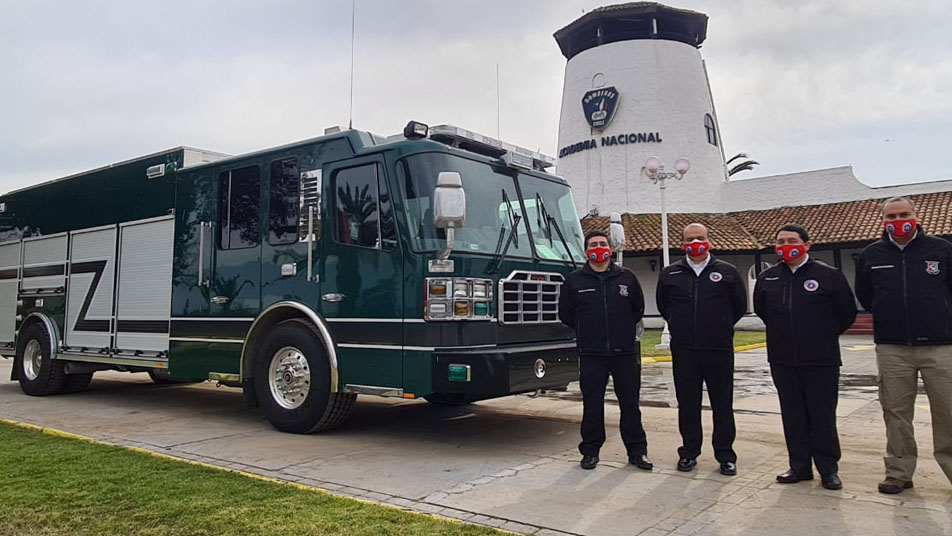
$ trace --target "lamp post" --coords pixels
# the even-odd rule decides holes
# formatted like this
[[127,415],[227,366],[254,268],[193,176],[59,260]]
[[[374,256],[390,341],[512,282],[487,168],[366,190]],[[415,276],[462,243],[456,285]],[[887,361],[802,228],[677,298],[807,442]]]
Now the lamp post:
[[[642,169],[642,173],[654,183],[659,185],[662,223],[662,243],[663,265],[670,265],[666,204],[665,200],[666,180],[671,179],[681,180],[691,167],[690,161],[683,157],[677,159],[674,164],[675,172],[665,172],[663,162],[658,157],[648,157]],[[667,322],[665,320],[660,344],[655,347],[659,350],[667,350],[670,346],[670,334]]]

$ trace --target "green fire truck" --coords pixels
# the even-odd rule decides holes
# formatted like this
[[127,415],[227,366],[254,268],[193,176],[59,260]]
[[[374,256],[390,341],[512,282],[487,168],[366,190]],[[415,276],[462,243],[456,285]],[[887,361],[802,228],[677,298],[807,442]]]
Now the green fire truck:
[[14,358],[12,377],[26,394],[42,396],[84,390],[97,370],[148,372],[156,382],[214,381],[242,389],[246,404],[259,407],[279,430],[306,434],[330,428],[344,421],[359,394],[424,399],[437,404],[454,404],[565,386],[578,376],[573,332],[558,322],[557,301],[564,276],[584,259],[582,232],[568,183],[544,170],[554,164],[550,157],[449,125],[431,127],[412,121],[400,135],[385,138],[361,131],[333,129],[320,137],[236,157],[181,147],[0,195],[0,355]]

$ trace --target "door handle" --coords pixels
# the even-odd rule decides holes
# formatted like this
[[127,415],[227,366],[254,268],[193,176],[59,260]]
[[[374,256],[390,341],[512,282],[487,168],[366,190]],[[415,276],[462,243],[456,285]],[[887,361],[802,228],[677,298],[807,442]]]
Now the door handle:
[[198,271],[198,287],[209,286],[209,282],[204,279],[204,275],[205,231],[206,227],[211,228],[211,223],[209,222],[199,221],[199,240]]
[[339,293],[329,293],[322,296],[322,300],[328,302],[341,302],[346,298],[345,294]]
[[228,303],[230,300],[230,298],[225,296],[215,296],[210,299],[211,303],[219,305],[223,305]]

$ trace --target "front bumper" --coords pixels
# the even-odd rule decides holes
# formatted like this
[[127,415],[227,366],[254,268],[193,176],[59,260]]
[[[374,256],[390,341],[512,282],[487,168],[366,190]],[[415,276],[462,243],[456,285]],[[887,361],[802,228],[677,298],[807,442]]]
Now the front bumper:
[[[471,400],[486,399],[542,389],[564,388],[568,383],[578,380],[578,356],[575,341],[563,341],[555,343],[544,343],[465,349],[438,349],[433,353],[432,384],[435,393],[464,395]],[[450,370],[451,366],[458,371],[460,366],[468,367],[468,380],[451,379]],[[536,365],[540,359],[544,368]],[[540,367],[545,372],[540,374]]]

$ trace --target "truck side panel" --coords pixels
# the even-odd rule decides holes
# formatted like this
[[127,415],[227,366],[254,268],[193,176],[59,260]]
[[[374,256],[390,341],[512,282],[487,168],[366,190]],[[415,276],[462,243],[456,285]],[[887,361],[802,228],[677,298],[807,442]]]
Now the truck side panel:
[[117,230],[115,226],[105,228],[71,233],[67,301],[67,307],[64,345],[71,347],[103,349],[108,350],[111,346],[115,272],[116,238]]
[[23,264],[21,290],[25,293],[35,293],[43,291],[52,291],[56,289],[64,289],[66,284],[66,268],[68,237],[66,233],[31,239],[23,240]]
[[117,321],[115,346],[120,349],[133,349],[156,352],[169,351],[169,324],[171,301],[174,221],[171,217],[155,221],[138,222],[122,225],[120,229],[120,257],[116,314]]
[[0,244],[0,346],[11,346],[15,336],[16,327],[15,314],[10,314],[17,309],[17,298],[19,283],[21,245],[19,241]]

